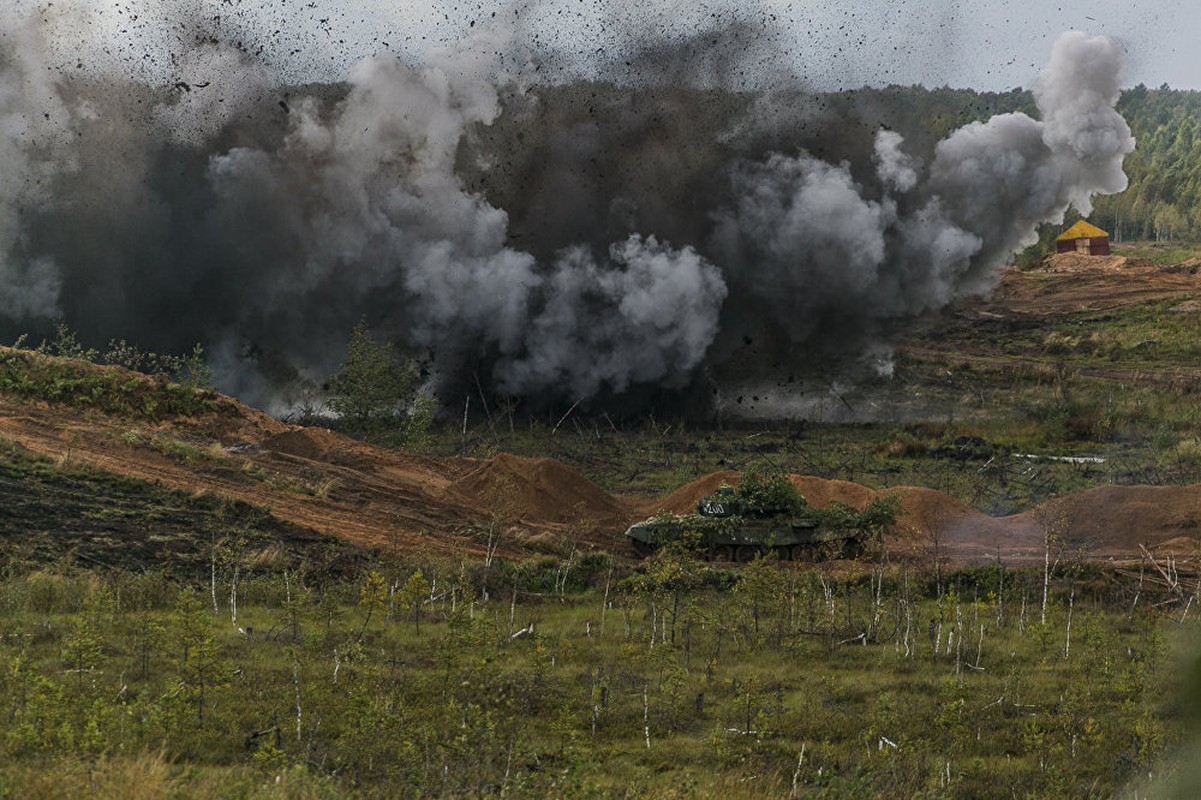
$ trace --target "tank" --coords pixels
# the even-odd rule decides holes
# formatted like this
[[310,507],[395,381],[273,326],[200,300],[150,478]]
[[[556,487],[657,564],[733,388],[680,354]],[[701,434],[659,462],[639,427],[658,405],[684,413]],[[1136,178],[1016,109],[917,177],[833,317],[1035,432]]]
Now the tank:
[[631,526],[626,533],[636,552],[646,556],[665,545],[679,542],[709,558],[745,562],[760,554],[775,553],[780,560],[814,560],[857,557],[863,553],[866,545],[882,528],[895,522],[895,500],[874,501],[862,513],[849,506],[836,503],[825,509],[812,509],[784,476],[763,477],[748,473],[737,488],[725,485],[699,501],[693,514],[677,515],[664,511],[649,519]]

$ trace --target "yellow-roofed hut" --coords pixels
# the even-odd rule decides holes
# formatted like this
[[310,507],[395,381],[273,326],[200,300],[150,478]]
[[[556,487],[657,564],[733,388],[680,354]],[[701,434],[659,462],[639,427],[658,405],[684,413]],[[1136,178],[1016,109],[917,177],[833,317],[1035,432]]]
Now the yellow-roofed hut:
[[1109,234],[1103,230],[1081,219],[1057,237],[1056,244],[1056,253],[1063,253],[1074,252],[1085,255],[1110,255]]

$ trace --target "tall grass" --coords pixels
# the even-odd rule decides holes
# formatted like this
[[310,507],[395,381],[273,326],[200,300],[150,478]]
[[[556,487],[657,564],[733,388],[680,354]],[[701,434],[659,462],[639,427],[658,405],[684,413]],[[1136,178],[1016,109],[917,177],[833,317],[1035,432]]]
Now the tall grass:
[[[994,797],[999,783],[1024,795],[1110,794],[1137,773],[1171,778],[1163,757],[1188,731],[1170,641],[1195,635],[1198,616],[1152,587],[1079,565],[1057,568],[1044,617],[1040,576],[989,567],[935,576],[918,563],[796,568],[761,562],[709,579],[712,568],[666,553],[637,575],[594,568],[588,580],[568,585],[552,579],[562,564],[548,558],[527,566],[381,562],[371,567],[386,589],[372,600],[362,580],[336,584],[302,572],[246,580],[240,587],[236,628],[226,609],[233,572],[218,574],[218,614],[212,614],[207,585],[197,594],[159,576],[135,593],[128,577],[94,572],[28,574],[0,580],[5,622],[0,637],[0,701],[9,722],[0,732],[0,787],[10,797],[382,797],[415,796],[712,797],[857,796]],[[419,628],[397,590],[420,565],[431,595],[418,602]],[[680,584],[680,569],[698,579]]]

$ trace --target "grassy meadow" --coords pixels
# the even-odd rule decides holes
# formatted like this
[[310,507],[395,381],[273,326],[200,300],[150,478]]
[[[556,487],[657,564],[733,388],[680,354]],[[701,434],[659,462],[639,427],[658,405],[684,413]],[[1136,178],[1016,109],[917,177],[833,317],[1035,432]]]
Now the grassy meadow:
[[283,571],[241,570],[236,561],[220,563],[209,581],[179,582],[159,573],[11,570],[0,584],[0,708],[0,797],[213,797],[1080,797],[1163,790],[1179,780],[1172,750],[1185,741],[1199,691],[1183,677],[1195,673],[1198,608],[1153,587],[1080,565],[1055,566],[1044,597],[1044,574],[988,568],[949,573],[918,563],[869,563],[855,569],[756,562],[736,572],[665,550],[632,574],[596,553],[565,563],[554,559],[493,565],[378,561],[350,580],[334,581],[296,565]]

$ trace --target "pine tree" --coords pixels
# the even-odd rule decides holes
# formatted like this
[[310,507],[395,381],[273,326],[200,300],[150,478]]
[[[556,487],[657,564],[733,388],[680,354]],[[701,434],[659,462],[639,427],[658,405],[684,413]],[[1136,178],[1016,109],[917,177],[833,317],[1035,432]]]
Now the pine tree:
[[328,406],[340,416],[349,432],[367,440],[402,447],[419,447],[432,421],[435,408],[433,399],[420,388],[420,371],[412,361],[400,361],[391,343],[379,344],[375,342],[366,323],[361,320],[353,330],[348,345],[346,361],[330,380]]

